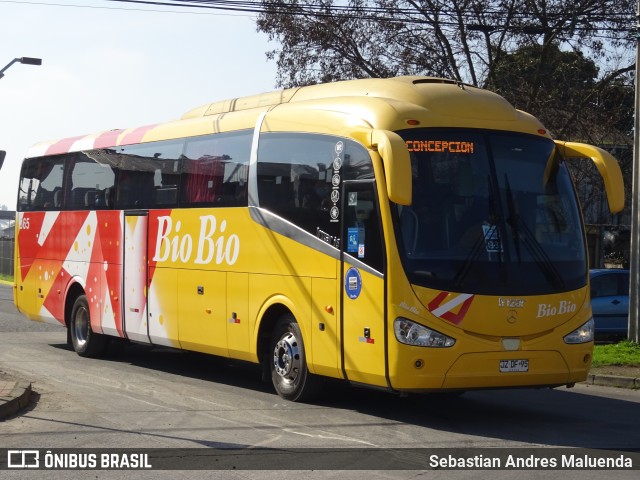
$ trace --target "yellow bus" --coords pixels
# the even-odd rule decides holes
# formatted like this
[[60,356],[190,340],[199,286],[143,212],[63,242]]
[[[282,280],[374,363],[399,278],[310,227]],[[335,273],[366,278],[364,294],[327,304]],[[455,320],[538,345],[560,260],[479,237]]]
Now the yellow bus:
[[493,93],[449,80],[422,76],[348,81],[304,87],[207,104],[173,122],[39,143],[30,149],[21,169],[16,227],[15,304],[30,319],[64,325],[75,350],[80,356],[100,357],[111,338],[202,352],[261,364],[280,396],[293,401],[312,398],[326,377],[401,393],[493,388],[569,386],[585,379],[591,364],[594,330],[589,298],[587,249],[579,205],[564,159],[575,157],[593,159],[602,175],[612,212],[624,208],[622,177],[616,160],[604,150],[583,144],[554,141],[541,123]]

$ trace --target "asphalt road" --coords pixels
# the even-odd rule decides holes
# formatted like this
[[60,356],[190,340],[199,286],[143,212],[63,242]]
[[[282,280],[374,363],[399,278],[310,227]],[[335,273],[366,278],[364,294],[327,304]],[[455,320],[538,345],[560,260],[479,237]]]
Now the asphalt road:
[[[386,393],[339,384],[328,385],[322,399],[313,404],[290,403],[278,397],[270,385],[261,382],[258,367],[202,355],[136,345],[114,345],[105,360],[79,358],[67,345],[64,328],[26,321],[13,307],[11,286],[0,285],[0,369],[32,382],[34,393],[30,408],[17,417],[0,423],[0,448],[286,448],[309,447],[333,448],[570,447],[640,449],[640,392],[582,385],[571,389],[468,392],[459,397],[446,399],[428,396],[399,397]],[[412,478],[423,475],[433,478],[476,478],[473,472],[405,471],[349,472],[324,470],[304,473],[305,478]],[[533,471],[511,472],[483,472],[482,478],[489,475],[499,478],[553,478],[560,472],[563,478],[637,478],[638,472]],[[221,478],[274,478],[275,471],[215,472]],[[28,477],[16,472],[0,471],[0,478],[49,478],[50,472],[30,472]],[[135,478],[176,478],[175,471],[136,472]],[[93,472],[90,478],[132,478],[128,472]],[[210,478],[214,472],[186,472],[188,478]],[[78,472],[64,472],[63,478],[89,478]]]

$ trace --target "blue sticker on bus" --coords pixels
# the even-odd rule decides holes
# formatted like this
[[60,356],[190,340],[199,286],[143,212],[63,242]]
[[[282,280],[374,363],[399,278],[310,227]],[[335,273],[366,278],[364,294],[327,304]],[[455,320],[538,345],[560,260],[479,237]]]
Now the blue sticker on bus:
[[359,228],[348,228],[347,237],[347,252],[354,253],[358,251],[359,239]]
[[346,272],[345,279],[345,288],[347,296],[351,299],[357,299],[361,292],[362,288],[362,281],[361,276],[357,268],[352,267]]

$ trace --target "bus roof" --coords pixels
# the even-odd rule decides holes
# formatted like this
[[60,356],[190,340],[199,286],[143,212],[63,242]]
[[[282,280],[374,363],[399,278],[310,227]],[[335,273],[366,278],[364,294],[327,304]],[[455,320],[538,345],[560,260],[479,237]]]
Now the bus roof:
[[261,112],[269,111],[270,122],[263,126],[263,131],[280,131],[291,130],[348,134],[348,128],[399,130],[409,128],[434,126],[480,128],[517,131],[539,135],[548,135],[539,121],[530,115],[516,109],[502,97],[492,92],[451,80],[430,77],[407,76],[384,79],[371,79],[353,80],[295,88],[209,103],[188,111],[177,121],[122,130],[114,130],[88,135],[38,143],[27,151],[26,158],[99,148],[106,148],[137,143],[253,128]]
[[[336,100],[340,101],[347,97],[384,99],[388,101],[402,102],[428,108],[442,113],[442,107],[446,107],[448,112],[458,107],[457,103],[470,94],[474,96],[476,104],[478,100],[491,104],[492,109],[501,119],[505,115],[513,117],[515,110],[506,100],[497,94],[455,81],[440,78],[428,77],[407,76],[384,79],[374,78],[335,82],[294,88],[206,104],[186,113],[182,118],[186,119],[258,108],[265,108],[301,102],[309,103],[313,101],[318,106]],[[465,115],[469,116],[468,106],[465,106]],[[483,110],[481,115],[484,119],[487,112]]]

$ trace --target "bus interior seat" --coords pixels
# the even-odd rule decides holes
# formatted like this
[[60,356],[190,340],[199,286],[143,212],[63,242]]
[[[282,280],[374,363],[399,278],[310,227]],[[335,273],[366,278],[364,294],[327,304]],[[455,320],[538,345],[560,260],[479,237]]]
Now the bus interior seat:
[[121,181],[116,196],[118,208],[143,208],[154,204],[155,200],[155,191],[153,173],[144,171],[126,171],[121,173]]
[[113,203],[114,188],[112,187],[109,187],[105,188],[103,193],[105,206],[106,208],[110,208],[113,207]]
[[139,208],[143,208],[148,207],[154,205],[155,201],[155,191],[154,180],[153,175],[146,172],[144,172],[144,175],[141,175],[139,187],[135,189],[136,197],[134,203],[135,207]]
[[56,187],[54,190],[53,195],[53,205],[55,209],[58,209],[62,207],[62,203],[63,195],[62,189],[60,187]]
[[39,188],[37,191],[32,203],[32,208],[45,208],[50,204],[50,198],[53,193],[43,188]]
[[87,197],[87,193],[90,189],[79,187],[71,190],[70,201],[68,206],[72,209],[84,209],[86,206]]
[[84,202],[84,206],[89,208],[93,208],[97,205],[99,200],[98,197],[98,192],[95,190],[89,190],[85,193]]

